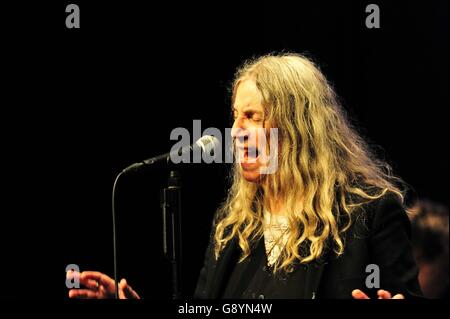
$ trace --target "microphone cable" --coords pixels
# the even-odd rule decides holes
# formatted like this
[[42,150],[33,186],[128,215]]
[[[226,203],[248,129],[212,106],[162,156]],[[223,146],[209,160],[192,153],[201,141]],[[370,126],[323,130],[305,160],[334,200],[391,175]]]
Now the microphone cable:
[[112,216],[113,238],[113,256],[114,262],[113,260],[114,271],[115,293],[115,299],[119,299],[118,288],[118,259],[117,248],[118,244],[117,239],[117,228],[115,204],[116,191],[117,183],[120,177],[123,173],[123,171],[116,176],[116,177],[114,181],[112,193]]

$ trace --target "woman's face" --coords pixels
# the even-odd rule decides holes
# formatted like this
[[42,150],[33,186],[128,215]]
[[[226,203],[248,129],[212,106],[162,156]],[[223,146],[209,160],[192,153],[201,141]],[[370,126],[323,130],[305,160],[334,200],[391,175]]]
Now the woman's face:
[[237,160],[241,165],[243,177],[250,182],[259,182],[261,179],[262,168],[267,167],[267,161],[263,160],[261,154],[266,154],[266,145],[269,140],[266,132],[270,126],[268,122],[264,120],[264,109],[262,105],[261,96],[253,80],[243,80],[238,86],[236,90],[233,108],[234,123],[231,132],[234,142]]

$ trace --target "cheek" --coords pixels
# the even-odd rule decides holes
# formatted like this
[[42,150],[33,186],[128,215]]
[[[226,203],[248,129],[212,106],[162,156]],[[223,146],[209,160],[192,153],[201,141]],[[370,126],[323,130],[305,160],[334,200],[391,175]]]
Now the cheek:
[[259,127],[253,127],[255,128],[250,128],[247,130],[248,134],[248,139],[250,145],[257,146],[260,148],[266,144],[266,145],[270,142],[269,137],[267,134],[267,130]]

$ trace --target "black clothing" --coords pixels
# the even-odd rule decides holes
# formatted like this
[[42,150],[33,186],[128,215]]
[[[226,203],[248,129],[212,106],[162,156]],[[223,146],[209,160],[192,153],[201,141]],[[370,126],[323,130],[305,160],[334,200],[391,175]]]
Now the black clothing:
[[[360,209],[360,213],[355,215],[352,225],[345,235],[345,251],[339,258],[329,252],[322,258],[311,263],[299,265],[292,279],[288,273],[286,280],[290,280],[286,287],[266,274],[261,267],[265,262],[261,255],[261,249],[264,250],[262,239],[253,249],[249,260],[238,263],[241,252],[236,238],[230,240],[222,251],[217,261],[215,261],[213,231],[205,256],[204,265],[200,273],[194,297],[211,299],[222,298],[257,298],[266,294],[268,298],[351,298],[352,289],[360,289],[370,296],[375,298],[377,289],[389,290],[392,294],[402,293],[407,298],[421,295],[417,278],[418,272],[410,243],[410,224],[403,207],[394,196],[389,195],[365,205]],[[380,287],[367,288],[366,279],[373,271],[366,270],[367,265],[375,264],[379,267]]]

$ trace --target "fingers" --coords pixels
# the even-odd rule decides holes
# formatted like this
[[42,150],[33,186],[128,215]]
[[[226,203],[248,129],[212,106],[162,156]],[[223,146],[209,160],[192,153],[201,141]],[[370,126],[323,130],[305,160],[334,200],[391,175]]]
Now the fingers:
[[97,299],[98,297],[98,296],[97,292],[89,289],[72,289],[70,290],[69,291],[69,298],[78,298]]
[[100,286],[100,283],[98,281],[91,279],[86,279],[82,282],[85,287],[90,289],[93,290],[98,290]]
[[118,287],[119,291],[118,295],[119,297],[119,299],[127,299],[124,292],[124,289],[126,289],[127,284],[125,280],[126,279],[122,279],[119,283]]
[[377,299],[405,299],[405,297],[401,294],[397,294],[392,297],[391,293],[389,291],[383,290],[379,290],[377,293],[379,298]]
[[[74,298],[112,298],[115,293],[115,287],[114,280],[108,276],[100,272],[94,271],[86,271],[82,272],[70,271],[65,275],[69,278],[73,278],[78,279],[80,283],[87,289],[78,289],[78,292],[69,292],[69,297]],[[86,291],[90,291],[89,293]]]
[[123,279],[125,282],[126,286],[124,291],[127,298],[128,299],[140,299],[140,296],[133,290],[131,286],[128,285],[125,279]]
[[[71,289],[69,292],[69,298],[109,298],[114,296],[115,288],[115,283],[113,279],[103,273],[95,271],[88,271],[80,272],[70,271],[65,275],[69,278],[77,278],[78,276],[79,282],[87,289]],[[124,278],[119,283],[119,289],[118,294],[120,299],[140,299],[140,296],[128,284]]]
[[[405,299],[405,297],[401,294],[396,294],[393,298],[390,292],[382,289],[381,289],[377,291],[378,299]],[[370,299],[365,293],[358,289],[356,289],[352,291],[352,295],[354,299]]]
[[140,299],[140,296],[133,290],[131,286],[129,286],[125,279],[122,279],[119,283],[119,299]]
[[379,291],[378,289],[377,296],[378,294],[378,299],[391,299],[392,297],[390,292],[385,290],[380,289]]
[[370,299],[365,293],[358,289],[356,289],[352,291],[352,297],[355,299]]
[[94,272],[86,271],[81,273],[77,271],[75,271],[69,270],[66,274],[66,278],[71,279],[76,279],[81,283],[89,287],[93,284],[98,285],[95,283],[100,283],[100,278],[104,275],[98,272]]
[[94,271],[83,271],[80,276],[80,281],[83,285],[87,286],[88,284],[92,282],[92,280],[99,283],[99,285],[104,286],[106,290],[110,293],[114,293],[115,289],[115,284],[113,279],[106,275],[100,272]]
[[81,274],[80,279],[82,280],[91,279],[97,281],[101,284],[103,285],[107,285],[114,284],[114,280],[108,276],[103,273],[95,271],[83,271]]
[[99,285],[98,281],[91,279],[83,278],[82,273],[75,271],[74,271],[71,270],[66,273],[66,277],[67,279],[76,280],[82,284],[87,288],[92,289],[97,289]]
[[129,287],[125,279],[122,279],[119,283],[119,299],[128,299],[127,291],[129,290]]
[[140,299],[140,297],[129,285],[128,288],[126,291],[126,295],[128,299]]

